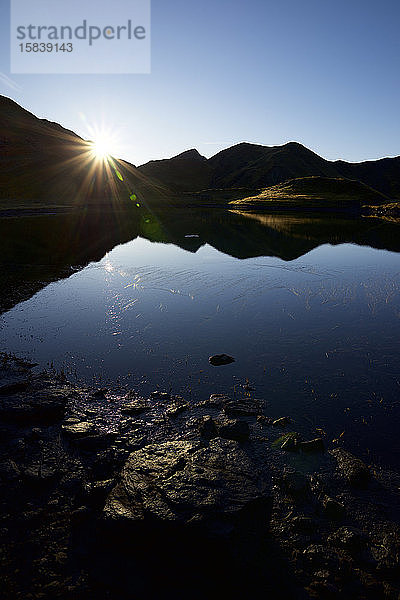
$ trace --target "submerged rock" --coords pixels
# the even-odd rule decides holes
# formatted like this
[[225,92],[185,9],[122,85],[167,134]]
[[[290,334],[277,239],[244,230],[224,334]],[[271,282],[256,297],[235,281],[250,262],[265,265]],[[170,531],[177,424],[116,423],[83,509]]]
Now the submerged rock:
[[274,420],[272,423],[273,426],[285,426],[290,423],[290,418],[286,416]]
[[220,354],[218,355],[214,355],[209,357],[209,363],[214,366],[218,366],[230,364],[236,360],[232,357],[228,355],[224,354]]
[[325,448],[324,447],[324,443],[322,439],[323,438],[317,438],[312,440],[300,442],[299,444],[299,448],[304,452],[313,453],[320,452],[324,452]]
[[131,454],[123,470],[121,483],[116,486],[107,499],[104,512],[107,519],[175,525],[180,527],[193,526],[208,534],[225,536],[242,527],[255,528],[260,531],[267,527],[273,503],[263,484],[258,481],[259,474],[253,463],[236,442],[217,438],[211,441],[208,447],[203,447],[199,442],[177,441],[149,445]]

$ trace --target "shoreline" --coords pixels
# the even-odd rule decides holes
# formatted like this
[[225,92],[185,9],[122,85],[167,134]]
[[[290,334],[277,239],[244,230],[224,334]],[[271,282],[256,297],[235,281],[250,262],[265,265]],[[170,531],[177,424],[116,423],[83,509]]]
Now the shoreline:
[[[177,598],[182,592],[196,597],[196,581],[202,568],[207,570],[211,590],[225,584],[224,592],[235,593],[235,584],[226,580],[226,574],[238,573],[245,590],[286,593],[291,598],[345,597],[349,598],[397,598],[400,588],[398,554],[400,547],[399,474],[365,464],[339,447],[314,440],[294,442],[296,425],[285,415],[273,425],[262,405],[248,394],[234,400],[222,395],[212,395],[191,406],[179,396],[157,390],[148,398],[141,398],[133,391],[122,393],[74,385],[64,378],[44,373],[32,375],[32,366],[16,358],[2,354],[0,424],[3,440],[1,470],[3,485],[3,535],[2,566],[6,598],[155,598],[160,590]],[[207,488],[217,512],[210,523],[207,510],[195,528],[187,519],[188,511],[204,510],[195,501],[199,484],[187,465],[188,444],[194,453],[205,451],[212,462],[228,459],[243,473],[243,487],[239,495],[245,509],[250,486],[248,460],[262,485],[265,509],[257,518],[256,532],[245,522],[245,526],[224,532],[214,524],[216,518],[230,523],[229,497],[237,493],[238,483],[231,487],[229,471],[220,471],[220,485],[225,486],[227,497],[214,496],[214,483]],[[194,485],[184,512],[179,502],[172,505],[174,518],[166,516],[153,498],[166,492],[174,458],[169,459],[167,449],[173,447],[173,457],[181,456],[186,485]],[[154,486],[141,517],[137,516],[138,500],[129,496],[121,513],[120,490],[128,490],[127,472],[137,461],[141,470],[144,464],[153,464]],[[206,557],[214,546],[226,555],[216,573]],[[187,546],[198,548],[191,555],[192,562],[183,569]],[[159,464],[148,457],[161,448],[165,464]],[[173,493],[184,493],[177,478]],[[173,543],[174,556],[168,557],[168,546]],[[127,560],[131,566],[127,571],[122,566]]]

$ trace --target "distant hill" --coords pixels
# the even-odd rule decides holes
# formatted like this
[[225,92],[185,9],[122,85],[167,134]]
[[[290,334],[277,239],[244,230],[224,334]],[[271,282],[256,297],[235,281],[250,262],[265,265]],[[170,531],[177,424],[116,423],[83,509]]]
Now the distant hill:
[[[348,163],[344,161],[328,161],[295,141],[279,146],[266,146],[247,143],[241,143],[221,151],[207,160],[193,150],[173,158],[161,161],[154,161],[138,167],[140,171],[177,191],[196,192],[207,189],[212,190],[249,188],[254,190],[266,188],[295,178],[308,177],[343,178],[360,181],[391,198],[400,198],[400,157],[383,159],[358,163]],[[185,157],[185,164],[180,157]]]
[[341,178],[313,177],[305,177],[290,180],[265,189],[256,195],[237,200],[230,203],[234,208],[274,208],[275,206],[293,209],[314,209],[359,210],[365,205],[381,205],[389,202],[389,198],[383,194],[358,181]]
[[166,187],[152,181],[132,165],[123,161],[114,160],[114,168],[94,159],[91,149],[91,144],[58,124],[38,118],[7,97],[0,96],[0,199],[14,199],[39,200],[43,202],[56,203],[77,204],[91,202],[132,202],[128,199],[134,192],[138,197],[153,194],[162,194]]

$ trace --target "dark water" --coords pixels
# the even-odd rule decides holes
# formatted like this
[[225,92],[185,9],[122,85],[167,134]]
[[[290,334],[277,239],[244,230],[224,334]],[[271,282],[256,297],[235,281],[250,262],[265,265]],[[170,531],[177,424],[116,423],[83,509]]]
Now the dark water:
[[[96,259],[67,278],[49,284],[31,298],[0,316],[0,349],[16,353],[47,367],[65,370],[72,378],[101,384],[130,385],[145,394],[155,389],[172,390],[188,399],[205,398],[211,392],[246,393],[243,387],[247,379],[255,390],[251,394],[266,401],[266,413],[274,417],[291,415],[298,431],[325,430],[328,440],[339,439],[348,447],[381,463],[400,466],[400,445],[398,441],[400,374],[398,363],[398,343],[400,331],[400,264],[397,225],[370,219],[340,219],[329,217],[242,215],[233,213],[181,212],[180,216],[143,214],[130,219],[119,219],[119,229],[76,217],[39,217],[22,220],[9,220],[7,240],[3,234],[3,271],[12,258],[23,274],[43,268],[43,282],[64,274],[69,266]],[[209,355],[225,352],[236,358],[233,364],[222,367],[209,366]],[[27,231],[24,248],[15,248],[21,226]]]

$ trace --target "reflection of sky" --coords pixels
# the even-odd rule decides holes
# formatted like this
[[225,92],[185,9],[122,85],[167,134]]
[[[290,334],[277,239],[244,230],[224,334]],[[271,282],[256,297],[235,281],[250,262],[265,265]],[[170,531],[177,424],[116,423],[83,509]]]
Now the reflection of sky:
[[[137,165],[151,159],[169,157],[193,146],[208,156],[237,142],[246,141],[272,145],[294,140],[299,141],[329,159],[342,158],[353,161],[399,154],[400,122],[398,118],[400,84],[398,76],[399,39],[398,30],[400,3],[396,0],[382,2],[358,0],[329,2],[288,0],[277,2],[268,1],[206,0],[199,2],[152,0],[152,75],[124,76],[11,75],[9,69],[9,2],[2,1],[0,11],[0,71],[13,80],[9,86],[0,76],[0,92],[8,95],[39,116],[58,122],[82,135],[87,137],[87,123],[107,123],[121,132],[120,155]],[[127,12],[133,0],[126,0]]]
[[[294,415],[300,426],[324,427],[335,437],[343,431],[357,431],[357,439],[376,447],[381,443],[371,433],[383,422],[389,437],[394,420],[386,422],[396,408],[398,394],[397,343],[400,332],[399,263],[397,254],[349,244],[336,246],[322,245],[297,260],[286,262],[276,258],[265,257],[237,260],[204,245],[194,255],[170,244],[157,244],[139,238],[116,247],[99,262],[94,263],[67,279],[51,284],[1,317],[0,347],[26,356],[44,366],[51,364],[88,381],[123,381],[146,394],[156,388],[171,389],[189,398],[201,398],[213,392],[237,393],[247,377],[256,387],[256,394],[267,402],[267,409],[272,416]],[[236,362],[222,369],[209,366],[208,356],[222,351],[235,357]]]

